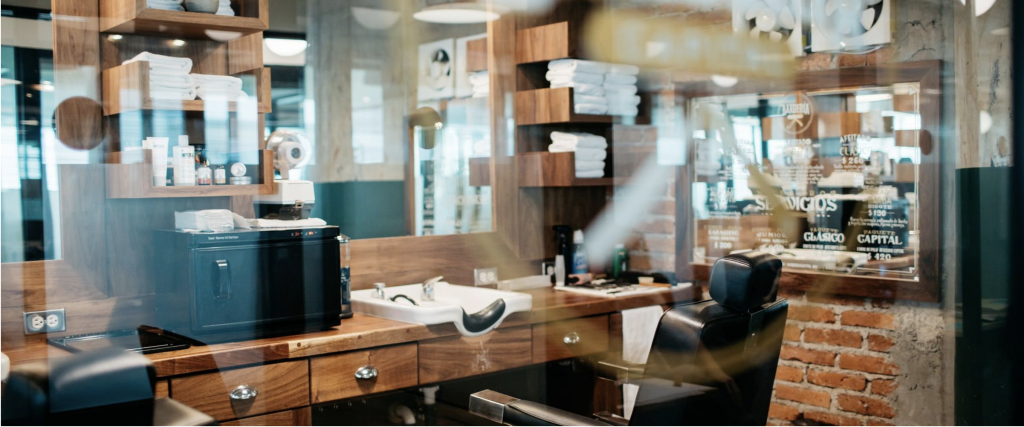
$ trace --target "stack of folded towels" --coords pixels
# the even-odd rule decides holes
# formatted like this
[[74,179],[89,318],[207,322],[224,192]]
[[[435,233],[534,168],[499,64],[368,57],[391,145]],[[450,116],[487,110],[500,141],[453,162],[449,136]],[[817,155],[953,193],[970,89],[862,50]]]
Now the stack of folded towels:
[[575,152],[575,173],[577,178],[600,178],[604,176],[607,142],[604,137],[587,133],[575,133],[554,131],[550,134],[551,144],[547,150],[552,153]]
[[574,88],[574,113],[579,114],[602,114],[628,116],[636,116],[640,100],[636,84],[639,68],[631,65],[612,64],[576,59],[561,59],[548,62],[548,71],[545,76],[552,88],[570,87]]
[[182,6],[183,0],[147,0],[147,8],[156,9],[179,11],[185,11],[185,8]]
[[216,15],[231,16],[236,15],[231,7],[230,0],[220,0],[218,8]]
[[240,99],[246,99],[247,95],[242,90],[242,79],[231,76],[196,74],[191,75],[195,83],[196,94],[203,100],[218,99],[223,99],[229,101],[236,101]]
[[145,61],[149,63],[150,85],[149,98],[156,99],[193,100],[197,97],[196,85],[190,73],[192,65],[191,59],[166,56],[154,54],[147,52],[143,52],[133,58],[123,62],[123,64]]
[[489,74],[486,70],[472,73],[468,76],[468,80],[472,86],[472,98],[481,98],[489,96]]

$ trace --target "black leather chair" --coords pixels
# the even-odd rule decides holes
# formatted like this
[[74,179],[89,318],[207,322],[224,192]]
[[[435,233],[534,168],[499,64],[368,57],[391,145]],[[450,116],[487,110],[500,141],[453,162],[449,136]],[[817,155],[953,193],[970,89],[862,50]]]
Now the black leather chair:
[[[784,299],[776,299],[782,263],[776,256],[758,252],[749,252],[723,257],[714,264],[710,279],[710,300],[677,305],[664,313],[657,327],[648,360],[628,425],[765,425],[789,306]],[[508,425],[612,425],[611,420],[586,417],[487,390],[471,395],[469,409],[471,413]]]
[[3,425],[217,425],[212,417],[169,398],[154,398],[155,370],[149,359],[142,355],[118,350],[85,353],[22,366],[11,371],[3,390],[1,405]]

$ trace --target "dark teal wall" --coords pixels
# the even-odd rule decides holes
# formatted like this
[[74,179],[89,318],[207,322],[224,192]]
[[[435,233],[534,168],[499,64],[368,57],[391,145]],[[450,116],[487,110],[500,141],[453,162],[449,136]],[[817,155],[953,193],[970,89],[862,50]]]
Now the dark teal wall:
[[358,182],[323,183],[314,184],[316,201],[311,216],[324,219],[329,225],[337,225],[342,233],[354,239],[405,236],[405,190],[403,181],[360,181]]

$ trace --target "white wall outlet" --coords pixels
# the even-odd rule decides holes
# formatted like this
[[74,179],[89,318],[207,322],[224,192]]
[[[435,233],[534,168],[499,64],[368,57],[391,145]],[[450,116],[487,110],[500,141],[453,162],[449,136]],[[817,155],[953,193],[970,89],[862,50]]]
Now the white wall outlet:
[[53,332],[61,332],[66,330],[65,314],[65,310],[62,308],[43,311],[31,312],[24,313],[24,329],[26,334],[33,334]]
[[481,269],[474,269],[474,282],[475,286],[483,286],[496,285],[498,282],[498,275],[497,268],[485,268]]

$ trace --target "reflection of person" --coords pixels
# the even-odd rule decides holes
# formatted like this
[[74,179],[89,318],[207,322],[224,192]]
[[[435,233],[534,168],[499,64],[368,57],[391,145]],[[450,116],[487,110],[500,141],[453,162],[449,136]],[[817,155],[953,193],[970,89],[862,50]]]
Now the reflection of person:
[[440,90],[444,89],[450,84],[451,70],[450,56],[446,50],[442,49],[437,49],[431,56],[430,62],[427,68],[427,74],[429,85],[435,89]]
[[992,166],[997,167],[1003,167],[1010,166],[1011,159],[1009,145],[1006,136],[1001,136],[998,140],[996,147],[997,152],[992,156]]

